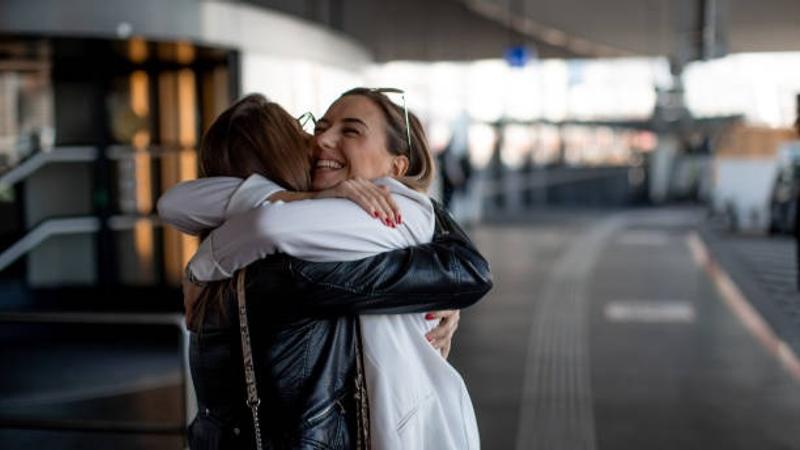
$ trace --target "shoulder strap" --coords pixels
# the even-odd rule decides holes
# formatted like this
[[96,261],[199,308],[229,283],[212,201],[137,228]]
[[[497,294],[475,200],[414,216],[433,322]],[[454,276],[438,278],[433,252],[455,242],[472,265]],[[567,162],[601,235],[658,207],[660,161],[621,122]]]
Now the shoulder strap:
[[355,317],[356,341],[356,365],[355,392],[354,396],[355,402],[357,425],[357,430],[356,449],[361,450],[369,450],[371,446],[370,443],[370,417],[368,395],[365,376],[363,358],[363,352],[361,323],[360,318]]
[[251,411],[252,415],[256,445],[257,450],[263,450],[262,444],[258,410],[260,405],[260,400],[258,393],[253,359],[246,305],[245,288],[245,279],[246,269],[238,271],[237,278],[237,289],[238,311],[240,330],[243,361],[247,395],[247,404]]

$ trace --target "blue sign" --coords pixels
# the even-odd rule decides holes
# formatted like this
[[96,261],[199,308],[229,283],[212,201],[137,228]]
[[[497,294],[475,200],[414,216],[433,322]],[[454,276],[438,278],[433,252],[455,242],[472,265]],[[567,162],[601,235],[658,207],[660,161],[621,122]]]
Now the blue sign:
[[505,59],[511,67],[524,67],[528,62],[531,58],[530,50],[525,46],[513,46],[508,48],[505,52]]

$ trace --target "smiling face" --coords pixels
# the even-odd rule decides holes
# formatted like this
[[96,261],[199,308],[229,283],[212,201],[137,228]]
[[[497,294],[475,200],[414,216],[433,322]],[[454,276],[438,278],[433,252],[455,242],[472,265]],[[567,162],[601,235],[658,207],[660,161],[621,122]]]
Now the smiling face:
[[312,184],[313,190],[321,190],[335,186],[345,180],[356,177],[370,179],[401,174],[406,169],[398,159],[406,157],[392,155],[388,150],[386,142],[386,123],[380,108],[368,98],[360,95],[347,95],[334,102],[326,113],[316,124],[313,142]]

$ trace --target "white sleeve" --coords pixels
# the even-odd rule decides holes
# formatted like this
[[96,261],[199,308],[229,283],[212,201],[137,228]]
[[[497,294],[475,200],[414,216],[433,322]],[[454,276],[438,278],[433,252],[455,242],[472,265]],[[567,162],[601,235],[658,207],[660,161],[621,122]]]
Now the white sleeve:
[[179,183],[162,195],[157,204],[158,213],[162,220],[183,232],[195,235],[204,230],[215,228],[222,224],[226,218],[259,206],[268,197],[276,192],[283,190],[279,185],[255,173],[245,180],[234,177],[211,177]]
[[258,174],[254,174],[243,181],[230,198],[225,211],[225,220],[235,215],[244,213],[263,204],[273,194],[287,190],[276,183]]
[[276,252],[282,252],[306,260],[319,262],[356,260],[383,252],[428,242],[432,239],[434,224],[433,208],[427,197],[393,194],[403,217],[403,223],[396,228],[391,228],[369,215],[353,202],[343,199],[308,200],[286,203],[267,203],[256,209],[231,218],[213,232],[202,244],[190,263],[190,268],[197,279],[207,281],[218,280],[230,277],[237,270],[253,262]]

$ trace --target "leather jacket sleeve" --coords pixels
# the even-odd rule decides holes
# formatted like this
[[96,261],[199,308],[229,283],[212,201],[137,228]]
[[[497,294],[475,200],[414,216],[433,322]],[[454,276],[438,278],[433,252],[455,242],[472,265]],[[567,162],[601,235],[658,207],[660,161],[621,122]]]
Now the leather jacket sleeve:
[[[293,306],[310,315],[336,315],[352,313],[372,313],[379,314],[420,312],[449,309],[462,309],[475,303],[491,289],[492,282],[489,264],[477,250],[465,233],[443,208],[434,202],[436,217],[436,229],[432,243],[388,252],[357,261],[325,263],[313,263],[286,256],[286,263],[298,293],[287,300],[298,303]],[[252,281],[258,283],[257,275]]]

